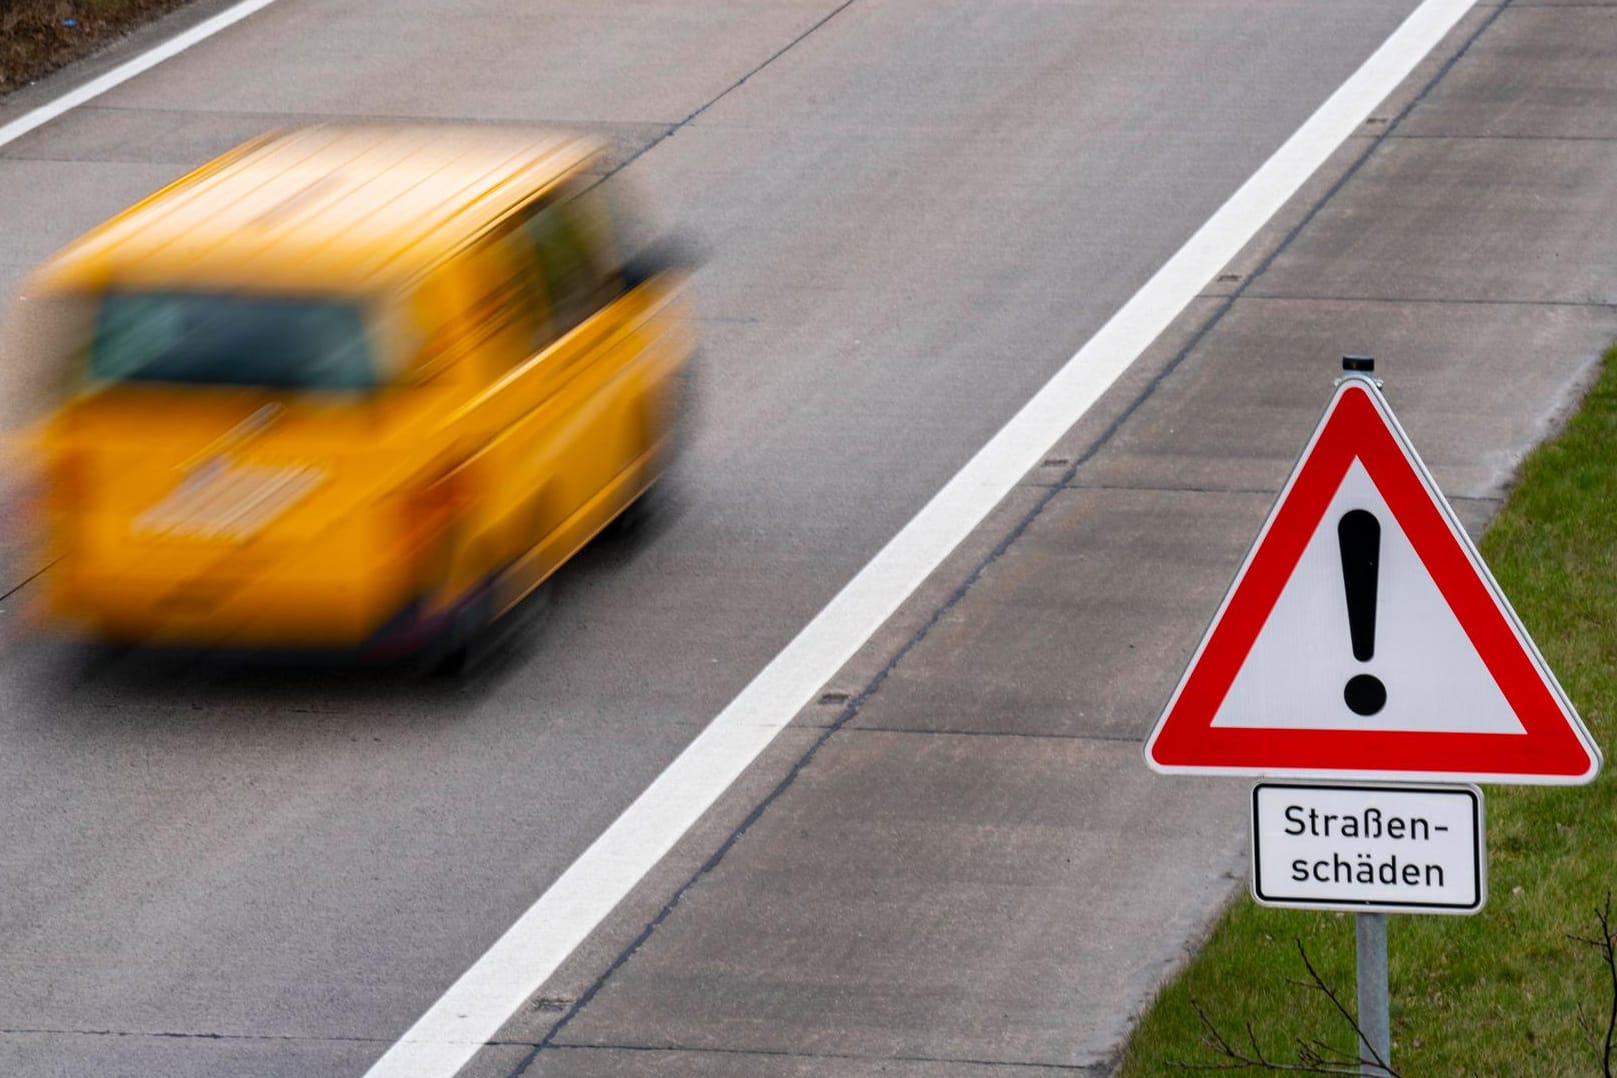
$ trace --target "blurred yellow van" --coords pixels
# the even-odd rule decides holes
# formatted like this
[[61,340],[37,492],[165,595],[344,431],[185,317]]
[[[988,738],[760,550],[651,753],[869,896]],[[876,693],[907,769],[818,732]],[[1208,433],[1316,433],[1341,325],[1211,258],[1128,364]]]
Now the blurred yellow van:
[[416,652],[453,666],[482,627],[514,606],[648,489],[666,463],[694,338],[680,266],[624,256],[624,220],[597,180],[601,147],[578,135],[490,126],[323,126],[266,134],[199,168],[75,241],[32,276],[22,303],[50,329],[43,340],[68,393],[37,431],[51,553],[48,606],[53,617],[114,640]]

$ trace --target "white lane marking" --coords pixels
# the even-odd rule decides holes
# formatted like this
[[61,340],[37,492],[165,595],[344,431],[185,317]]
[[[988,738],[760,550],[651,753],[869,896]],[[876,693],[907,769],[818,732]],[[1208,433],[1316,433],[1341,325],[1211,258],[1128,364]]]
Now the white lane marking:
[[860,647],[1184,308],[1471,7],[1474,0],[1425,0],[1390,37],[818,614],[617,819],[367,1072],[366,1078],[449,1078],[466,1064]]
[[54,119],[127,81],[269,5],[275,0],[244,0],[88,82],[0,127],[0,148]]

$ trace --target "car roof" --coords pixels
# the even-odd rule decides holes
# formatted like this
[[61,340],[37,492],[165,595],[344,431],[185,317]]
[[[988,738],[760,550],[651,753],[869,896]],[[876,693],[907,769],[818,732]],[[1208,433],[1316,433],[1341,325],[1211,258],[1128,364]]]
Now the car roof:
[[52,290],[99,290],[111,287],[241,289],[262,292],[363,294],[425,270],[540,190],[588,167],[601,148],[594,140],[572,133],[486,125],[321,125],[269,133],[242,145],[173,182],[70,244],[37,273],[34,286]]

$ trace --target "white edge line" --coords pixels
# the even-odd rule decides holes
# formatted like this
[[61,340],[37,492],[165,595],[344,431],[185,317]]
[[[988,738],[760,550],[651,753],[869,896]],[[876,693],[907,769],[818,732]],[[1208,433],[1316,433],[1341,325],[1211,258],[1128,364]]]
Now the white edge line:
[[59,97],[26,113],[0,128],[0,148],[73,109],[101,95],[271,4],[275,0],[244,0]]
[[1259,230],[1470,9],[1474,0],[1425,0],[1387,40],[815,617],[481,957],[468,969],[368,1071],[365,1078],[449,1078],[461,1069],[668,851],[872,634],[1138,357],[1202,288]]

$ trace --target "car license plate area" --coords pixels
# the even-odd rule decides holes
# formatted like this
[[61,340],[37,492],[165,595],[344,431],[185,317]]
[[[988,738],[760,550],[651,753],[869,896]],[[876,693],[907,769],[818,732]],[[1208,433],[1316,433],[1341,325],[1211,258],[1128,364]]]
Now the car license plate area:
[[192,471],[167,496],[134,518],[130,530],[136,537],[146,539],[182,539],[242,542],[252,538],[327,481],[328,473],[322,468],[307,465],[269,466],[238,463],[217,458]]

